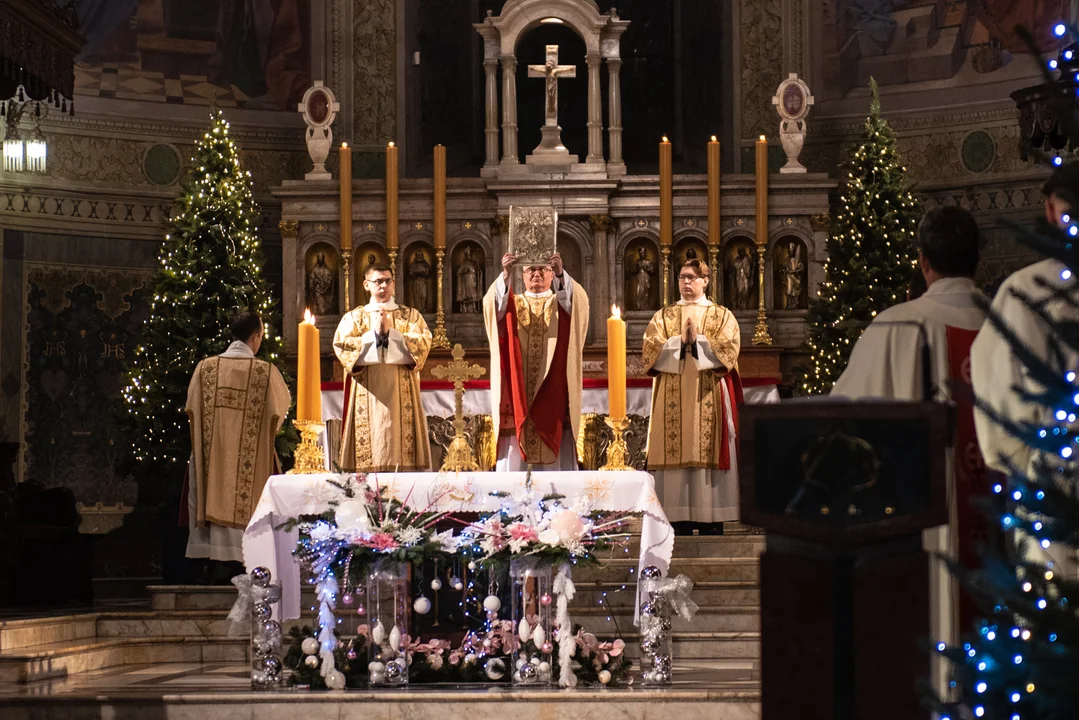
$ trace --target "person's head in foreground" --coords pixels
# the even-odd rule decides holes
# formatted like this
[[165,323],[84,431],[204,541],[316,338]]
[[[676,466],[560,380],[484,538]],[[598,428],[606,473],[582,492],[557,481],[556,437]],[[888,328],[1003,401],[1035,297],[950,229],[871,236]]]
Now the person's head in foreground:
[[980,260],[981,237],[975,220],[967,210],[957,206],[938,206],[926,212],[919,223],[917,230],[917,244],[920,269],[925,279],[927,289],[940,279],[954,277],[973,278]]
[[1044,202],[1046,219],[1052,225],[1061,229],[1066,229],[1073,221],[1073,208],[1079,207],[1079,163],[1073,162],[1061,165],[1053,171],[1043,187]]
[[230,330],[233,341],[243,342],[250,347],[253,353],[258,353],[264,333],[264,327],[260,317],[257,313],[250,311],[241,311],[233,317],[230,323]]
[[681,266],[678,277],[678,285],[681,299],[688,302],[694,302],[703,297],[710,281],[710,270],[707,264],[697,259],[688,259]]
[[383,303],[390,302],[394,295],[394,278],[390,267],[381,263],[372,263],[365,269],[363,286],[374,302]]

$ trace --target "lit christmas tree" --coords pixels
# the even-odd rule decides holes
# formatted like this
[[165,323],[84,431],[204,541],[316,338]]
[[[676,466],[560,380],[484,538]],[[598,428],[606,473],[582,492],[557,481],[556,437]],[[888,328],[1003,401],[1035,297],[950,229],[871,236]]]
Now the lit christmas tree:
[[231,342],[229,323],[233,315],[246,308],[260,313],[266,330],[259,355],[284,371],[277,313],[269,284],[261,275],[263,260],[255,230],[259,213],[252,197],[250,173],[242,170],[237,146],[229,137],[229,125],[219,108],[211,112],[211,127],[197,143],[192,169],[170,218],[167,233],[159,251],[159,265],[150,282],[151,310],[133,361],[124,393],[129,416],[135,427],[134,455],[137,462],[169,465],[186,464],[190,451],[190,433],[185,408],[189,381],[199,360],[223,352]]
[[907,187],[906,171],[895,148],[895,134],[881,116],[876,82],[870,78],[871,104],[864,134],[852,156],[844,166],[838,208],[827,245],[826,278],[819,288],[820,296],[811,303],[808,320],[810,360],[808,366],[801,368],[795,382],[795,392],[806,395],[827,394],[846,367],[850,353],[865,326],[881,311],[906,299],[906,292],[916,263],[915,230],[920,212],[919,205]]

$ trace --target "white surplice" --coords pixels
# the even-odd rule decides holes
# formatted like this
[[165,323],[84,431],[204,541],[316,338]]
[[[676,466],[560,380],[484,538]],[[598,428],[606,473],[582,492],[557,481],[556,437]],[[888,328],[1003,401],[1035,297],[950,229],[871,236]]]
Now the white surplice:
[[[1013,291],[1021,292],[1037,303],[1050,298],[1055,290],[1070,289],[1072,300],[1079,303],[1079,292],[1063,275],[1072,276],[1063,263],[1049,258],[1020,270],[1005,279],[993,301],[992,309],[1017,336],[1023,345],[1061,374],[1071,371],[1079,372],[1079,357],[1074,350],[1060,344],[1060,358],[1054,358],[1049,345],[1055,331]],[[972,383],[977,396],[999,414],[1011,420],[1052,423],[1051,409],[1024,401],[1017,391],[1038,392],[1043,388],[1033,378],[1006,338],[988,321],[978,335],[971,349],[971,369]],[[1008,461],[1021,472],[1029,472],[1035,455],[1031,448],[1015,437],[980,410],[975,410],[976,429],[985,462],[992,469],[1007,473]],[[1076,558],[1059,544],[1044,550],[1033,541],[1025,544],[1025,557],[1035,562],[1054,563],[1058,571],[1076,577]],[[1046,303],[1044,310],[1054,322],[1079,323],[1079,312],[1065,301],[1057,299]]]
[[[881,398],[914,401],[923,399],[923,344],[927,338],[930,350],[930,375],[934,400],[947,400],[950,396],[947,381],[949,377],[947,327],[978,331],[987,316],[974,299],[980,294],[971,279],[954,277],[936,280],[920,298],[894,306],[880,313],[865,330],[853,349],[846,369],[833,388],[832,394],[858,399]],[[930,629],[932,642],[943,641],[953,645],[958,642],[961,632],[970,628],[959,628],[958,607],[958,585],[943,562],[931,558],[930,573]],[[950,525],[924,530],[923,546],[928,553],[940,553],[953,558],[957,556],[958,544],[953,459],[949,451],[947,471]],[[934,657],[933,684],[940,693],[946,692],[948,667],[939,657]]]

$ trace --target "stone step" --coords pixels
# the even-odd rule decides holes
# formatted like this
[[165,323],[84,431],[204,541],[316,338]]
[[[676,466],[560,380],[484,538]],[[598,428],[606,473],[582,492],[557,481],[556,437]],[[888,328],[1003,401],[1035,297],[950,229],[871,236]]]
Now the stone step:
[[[688,622],[677,616],[672,616],[672,629],[677,632],[760,632],[760,610],[758,606],[747,605],[743,606],[717,606],[701,605],[692,619]],[[636,638],[637,630],[633,623],[633,607],[616,607],[611,610],[600,607],[571,609],[571,617],[575,623],[580,623],[586,630],[602,638],[615,637],[620,633],[624,639]]]
[[[717,582],[708,581],[696,583],[690,595],[692,600],[699,605],[758,605],[760,601],[760,591],[757,583],[737,582]],[[633,607],[636,603],[635,585],[626,583],[594,582],[590,583],[576,583],[576,595],[570,607],[577,607],[599,605],[602,601],[614,607]]]
[[77,641],[95,637],[97,613],[78,613],[32,618],[24,618],[8,620],[0,620],[0,654],[15,649],[47,644]]
[[104,612],[99,614],[97,621],[97,638],[140,637],[144,638],[168,636],[201,637],[209,639],[228,637],[227,610],[182,610],[177,611],[119,612]]
[[[727,558],[693,557],[683,557],[675,556],[667,573],[667,577],[675,577],[683,573],[695,582],[703,580],[757,582],[759,578],[759,561],[756,556]],[[598,565],[585,566],[573,568],[573,578],[576,585],[595,580],[616,581],[635,584],[637,580],[638,566],[636,558],[630,559],[617,558]]]
[[13,682],[24,683],[60,677],[122,665],[175,663],[247,663],[249,642],[246,638],[236,639],[171,636],[150,638],[96,638],[46,644],[0,652],[0,682]]

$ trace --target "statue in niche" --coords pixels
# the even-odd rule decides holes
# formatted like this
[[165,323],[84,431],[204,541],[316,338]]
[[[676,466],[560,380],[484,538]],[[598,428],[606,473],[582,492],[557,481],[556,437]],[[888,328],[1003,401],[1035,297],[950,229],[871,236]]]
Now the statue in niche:
[[408,266],[406,273],[409,284],[409,299],[411,304],[422,313],[430,313],[429,298],[429,281],[432,276],[432,267],[424,256],[422,251],[417,250],[412,261]]
[[780,265],[779,272],[781,277],[785,300],[784,309],[796,309],[800,306],[802,292],[804,265],[800,257],[800,250],[799,243],[792,241],[787,245],[787,255]]
[[751,310],[751,290],[753,286],[754,274],[754,263],[752,257],[748,255],[746,247],[738,247],[737,255],[733,260],[728,271],[730,286],[733,290],[733,305],[735,310]]
[[464,255],[456,272],[457,283],[456,298],[460,313],[479,313],[479,304],[481,300],[480,288],[481,284],[480,277],[480,269],[478,265],[472,258],[472,247],[465,247]]
[[316,257],[316,261],[307,274],[307,305],[316,316],[336,314],[335,290],[336,274],[326,262],[325,252],[319,251]]
[[639,255],[630,272],[636,277],[636,282],[634,298],[635,302],[634,310],[650,310],[650,299],[652,283],[652,278],[656,273],[655,263],[648,259],[646,245],[641,245],[638,250]]

